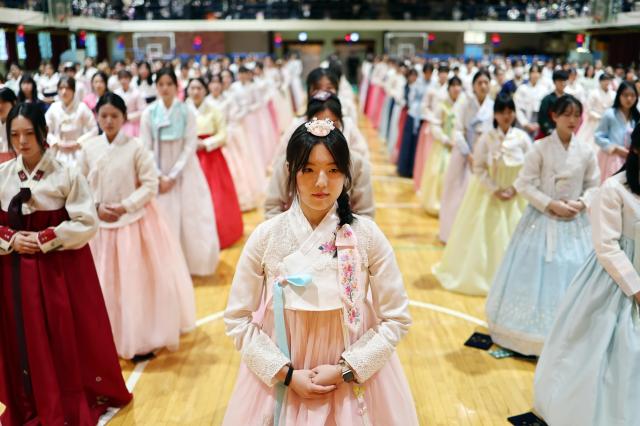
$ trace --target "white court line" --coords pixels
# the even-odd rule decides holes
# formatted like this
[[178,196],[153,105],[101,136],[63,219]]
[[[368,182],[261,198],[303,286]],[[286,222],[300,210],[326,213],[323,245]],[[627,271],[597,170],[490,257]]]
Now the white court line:
[[481,326],[488,327],[488,324],[484,321],[470,315],[461,312],[437,305],[429,303],[411,300],[410,299],[409,305],[412,306],[431,310],[442,313],[462,319],[476,324]]
[[[470,315],[458,311],[434,304],[418,301],[410,300],[409,305],[414,307],[427,309],[462,319],[484,327],[488,326],[486,322]],[[127,389],[132,393],[149,361],[145,361],[136,365],[136,366],[126,383]],[[107,412],[99,418],[98,426],[105,426],[119,412],[120,408],[109,408]],[[225,311],[220,311],[207,316],[196,321],[196,328],[222,318]]]

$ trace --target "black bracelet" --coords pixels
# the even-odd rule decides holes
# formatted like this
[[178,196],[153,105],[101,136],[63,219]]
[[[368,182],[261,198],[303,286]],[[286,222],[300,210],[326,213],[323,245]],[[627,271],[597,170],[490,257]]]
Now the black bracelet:
[[291,382],[294,370],[295,369],[291,366],[289,366],[289,369],[285,378],[284,383],[285,386],[289,386]]

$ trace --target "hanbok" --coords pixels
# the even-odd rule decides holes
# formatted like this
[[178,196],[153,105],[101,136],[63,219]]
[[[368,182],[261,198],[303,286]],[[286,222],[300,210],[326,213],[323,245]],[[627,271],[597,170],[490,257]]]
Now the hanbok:
[[630,143],[630,136],[636,124],[635,120],[631,118],[627,121],[621,111],[614,108],[609,108],[603,115],[601,120],[595,133],[595,142],[599,146],[598,159],[602,181],[619,171],[625,162],[626,157],[613,153],[613,149],[617,146],[629,149]]
[[168,192],[158,195],[158,206],[168,224],[170,229],[179,240],[191,274],[201,276],[214,274],[218,261],[220,249],[213,204],[208,185],[195,153],[198,139],[197,134],[196,114],[194,110],[175,98],[170,107],[166,108],[162,100],[156,101],[145,110],[141,119],[141,139],[153,152],[159,174],[175,180],[175,184]]
[[[247,243],[239,261],[224,317],[227,332],[242,353],[242,363],[223,423],[224,425],[255,424],[359,425],[363,424],[418,425],[415,408],[409,387],[394,347],[407,331],[411,321],[408,310],[408,300],[391,246],[374,222],[358,215],[352,225],[339,226],[335,206],[316,228],[312,228],[304,216],[298,203],[294,203],[288,211],[258,226]],[[295,369],[310,369],[321,364],[336,364],[341,357],[352,367],[358,383],[343,383],[322,399],[304,399],[274,380],[274,375],[290,361]],[[308,274],[302,289],[285,284],[294,278],[293,274]],[[252,314],[262,306],[266,309],[258,322],[253,322]]]
[[85,104],[74,101],[66,107],[62,101],[55,101],[46,112],[45,117],[48,128],[47,141],[55,155],[56,159],[64,164],[74,166],[76,161],[80,146],[68,146],[68,144],[76,144],[80,138],[98,134],[98,128],[94,115],[91,111]]
[[99,231],[90,243],[110,320],[118,353],[123,358],[128,359],[165,347],[174,350],[178,349],[180,333],[195,328],[195,302],[191,277],[178,240],[159,213],[155,200],[158,189],[158,175],[152,153],[138,139],[130,138],[123,129],[110,144],[104,134],[86,140],[78,159],[78,167],[86,175],[96,203],[121,203],[127,211],[116,222],[100,222]]
[[[122,407],[133,398],[127,390],[122,376],[108,318],[91,252],[87,243],[96,233],[98,220],[90,189],[84,177],[73,168],[66,167],[53,158],[53,152],[47,150],[35,168],[30,172],[24,167],[21,156],[0,165],[0,258],[0,319],[0,399],[8,408],[0,418],[3,426],[20,426],[29,424],[56,425],[83,425],[96,424],[100,416],[110,407]],[[37,232],[40,252],[28,255],[15,253],[11,245],[17,231]]]
[[[197,109],[197,119],[198,135],[205,147],[197,151],[199,161],[208,183],[215,211],[217,228],[221,249],[229,247],[243,237],[243,224],[242,215],[235,187],[226,161],[221,149],[226,144],[226,125],[222,111],[204,100]],[[187,103],[195,107],[190,98]]]
[[621,173],[606,180],[591,205],[592,234],[594,249],[579,270],[561,302],[537,366],[534,383],[536,412],[551,425],[566,426],[573,425],[596,426],[602,425],[633,426],[640,424],[640,395],[637,391],[640,383],[640,335],[637,328],[640,323],[639,307],[633,295],[640,291],[639,260],[640,198],[628,189],[625,173]]
[[435,217],[439,216],[445,174],[449,164],[451,149],[456,137],[456,123],[460,101],[453,102],[448,96],[437,108],[432,116],[430,126],[427,130],[431,134],[423,137],[431,143],[423,148],[429,151],[425,153],[426,158],[420,186],[419,185],[421,203],[426,212]]
[[439,218],[440,222],[439,238],[442,242],[447,242],[454,221],[468,184],[471,173],[471,169],[468,158],[478,137],[492,128],[493,110],[493,101],[488,95],[481,105],[475,95],[466,97],[461,105],[460,116],[457,122],[456,136],[453,144],[450,158],[444,178]]
[[577,133],[578,139],[583,141],[592,146],[598,152],[599,148],[595,141],[595,133],[606,110],[612,107],[615,97],[615,92],[611,90],[604,91],[599,87],[589,93],[585,107],[585,118]]
[[124,126],[124,130],[127,135],[131,137],[135,137],[139,136],[140,120],[142,114],[147,105],[146,101],[140,92],[135,87],[131,86],[126,92],[121,88],[116,89],[114,93],[123,98],[127,107],[127,120]]
[[526,201],[518,195],[506,201],[498,199],[494,194],[497,190],[509,188],[513,185],[531,145],[530,137],[522,130],[511,127],[505,135],[501,129],[493,129],[480,137],[474,149],[473,174],[457,215],[443,255],[442,261],[433,268],[434,274],[444,288],[448,290],[470,295],[487,295],[495,273],[499,266],[512,234],[516,227],[526,206]]
[[527,156],[522,170],[514,186],[529,203],[513,235],[490,290],[486,306],[486,313],[492,338],[497,344],[525,355],[539,355],[560,303],[573,277],[585,260],[591,249],[589,220],[584,210],[572,219],[558,218],[546,211],[552,200],[581,200],[589,208],[591,198],[599,183],[599,173],[594,152],[591,147],[574,137],[566,149],[554,130],[551,135],[536,142]]

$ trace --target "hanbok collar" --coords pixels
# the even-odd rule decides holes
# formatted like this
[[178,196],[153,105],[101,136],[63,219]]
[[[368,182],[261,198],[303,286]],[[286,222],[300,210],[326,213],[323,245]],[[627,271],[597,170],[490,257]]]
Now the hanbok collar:
[[505,165],[509,167],[514,167],[521,166],[524,162],[525,153],[520,144],[520,137],[523,135],[512,127],[509,128],[505,134],[500,127],[491,130],[489,147],[489,166],[492,167],[497,164],[498,160],[502,159]]
[[318,241],[322,240],[320,244],[329,243],[335,238],[335,234],[339,221],[338,216],[336,212],[337,208],[335,204],[314,230],[311,225],[303,213],[296,195],[288,212],[288,217],[291,229],[293,233],[300,251],[307,254],[313,247],[319,247]]
[[199,106],[196,106],[192,99],[188,98],[184,101],[186,105],[191,106],[200,114],[206,114],[210,111],[211,105],[207,100],[205,96]]
[[16,158],[16,169],[18,177],[20,181],[20,188],[28,188],[32,189],[35,184],[42,179],[49,170],[52,155],[50,149],[46,149],[40,160],[30,173],[24,165],[22,154]]
[[162,99],[157,99],[151,107],[150,116],[153,132],[153,137],[158,140],[165,141],[177,140],[183,138],[187,122],[186,111],[186,106],[175,97],[172,103],[168,109],[166,107]]
[[550,136],[554,146],[563,151],[569,153],[576,149],[575,148],[579,141],[573,133],[571,135],[571,140],[568,147],[565,149],[564,145],[557,133],[557,130],[554,129]]
[[75,113],[79,104],[79,101],[74,97],[74,98],[67,107],[61,99],[60,102],[61,108],[64,114],[67,115]]
[[109,142],[105,133],[103,132],[100,136],[103,141],[108,145],[123,145],[128,142],[129,138],[125,131],[124,132],[124,127],[121,129],[113,140],[113,141]]

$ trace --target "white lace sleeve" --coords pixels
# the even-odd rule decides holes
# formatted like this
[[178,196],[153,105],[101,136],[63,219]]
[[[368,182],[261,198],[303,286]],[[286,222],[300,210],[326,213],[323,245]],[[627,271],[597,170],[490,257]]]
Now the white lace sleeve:
[[262,262],[266,239],[270,232],[269,227],[269,221],[259,226],[251,235],[246,243],[238,263],[232,284],[224,319],[227,335],[233,338],[236,348],[242,353],[242,357],[249,368],[265,383],[271,387],[275,382],[274,376],[282,367],[290,362],[271,340],[269,336],[261,330],[259,326],[252,322],[252,314],[260,308],[264,286],[264,270]]
[[384,366],[393,353],[397,344],[407,332],[411,323],[411,319],[408,308],[409,300],[404,287],[403,280],[394,255],[392,247],[382,232],[373,221],[363,217],[359,218],[361,227],[367,228],[370,234],[370,239],[367,243],[367,258],[373,306],[379,324],[374,328],[370,329],[347,350],[342,355],[343,359],[353,368],[357,381],[363,383]]

